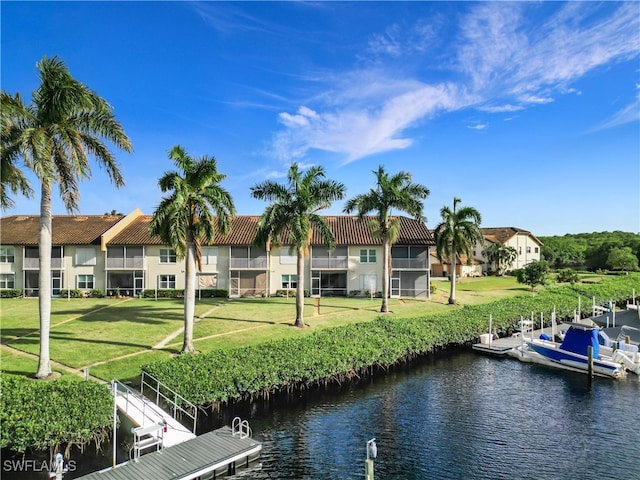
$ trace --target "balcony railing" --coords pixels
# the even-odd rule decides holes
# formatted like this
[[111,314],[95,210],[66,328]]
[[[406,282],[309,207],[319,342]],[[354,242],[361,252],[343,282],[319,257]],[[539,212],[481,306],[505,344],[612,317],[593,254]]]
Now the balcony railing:
[[311,269],[344,269],[348,268],[348,256],[337,256],[335,257],[312,257],[311,262]]
[[409,258],[411,259],[403,258],[392,258],[392,268],[397,269],[414,269],[427,270],[427,262],[425,259],[421,259]]
[[[39,269],[39,258],[28,257],[23,259],[23,269]],[[56,270],[65,269],[65,258],[51,258],[51,268]]]
[[107,269],[145,269],[146,265],[145,258],[141,257],[137,257],[127,258],[117,257],[119,258],[107,258]]
[[231,257],[230,260],[230,269],[267,269],[267,258],[235,258]]

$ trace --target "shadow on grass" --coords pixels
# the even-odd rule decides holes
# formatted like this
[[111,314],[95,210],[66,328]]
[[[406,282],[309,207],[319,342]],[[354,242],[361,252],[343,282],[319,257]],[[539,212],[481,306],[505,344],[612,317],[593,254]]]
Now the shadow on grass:
[[[111,340],[100,340],[72,337],[70,337],[71,333],[63,332],[58,332],[52,331],[49,336],[50,340],[58,340],[66,342],[74,342],[103,345],[112,345],[126,347],[133,347],[146,350],[151,349],[151,345],[145,345],[134,343],[123,342]],[[39,336],[35,336],[31,337],[22,337],[7,345],[20,350],[19,346],[24,345],[30,345],[39,344]]]

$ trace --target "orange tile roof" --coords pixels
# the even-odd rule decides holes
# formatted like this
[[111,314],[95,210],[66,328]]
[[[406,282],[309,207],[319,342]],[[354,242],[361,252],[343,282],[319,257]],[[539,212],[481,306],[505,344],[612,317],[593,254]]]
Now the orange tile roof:
[[[92,215],[86,216],[76,215],[57,215],[52,217],[52,245],[79,245],[100,244],[100,236],[124,217],[120,215]],[[15,215],[0,218],[0,244],[7,245],[38,245],[39,223],[39,215]]]
[[[99,243],[101,235],[123,217],[119,216],[91,216],[85,217],[55,216],[53,245]],[[372,235],[369,222],[373,217],[366,217],[361,221],[352,216],[327,216],[326,218],[335,236],[337,245],[382,245],[382,240]],[[133,220],[124,230],[116,235],[109,241],[109,245],[158,245],[163,244],[158,237],[151,237],[149,233],[150,215],[141,215]],[[38,240],[38,216],[32,216],[23,224],[19,235],[13,233],[15,224],[20,224],[19,217],[6,217],[2,219],[1,227],[0,243],[7,245],[16,244],[36,245]],[[226,235],[216,234],[214,244],[219,245],[252,245],[257,228],[259,216],[239,216],[232,219],[230,232]],[[401,232],[396,245],[433,245],[433,238],[423,222],[400,216]],[[311,245],[322,245],[319,235],[314,234]],[[83,228],[78,231],[77,226],[82,224]],[[286,245],[286,237],[282,243]]]
[[529,235],[537,242],[541,245],[543,245],[541,241],[538,239],[529,231],[515,227],[492,227],[488,228],[481,228],[483,235],[489,240],[495,243],[505,244],[509,239],[518,234]]

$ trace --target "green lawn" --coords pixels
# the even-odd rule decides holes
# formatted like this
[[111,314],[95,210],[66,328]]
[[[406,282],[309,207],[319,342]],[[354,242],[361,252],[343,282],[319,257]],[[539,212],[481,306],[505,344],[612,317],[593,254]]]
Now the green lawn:
[[[182,333],[170,339],[183,325],[183,302],[179,299],[52,299],[50,346],[52,360],[78,370],[89,367],[91,374],[105,380],[136,377],[140,372],[140,365],[157,360],[165,359],[178,352],[182,344]],[[320,299],[318,312],[313,298],[305,298],[305,320],[310,328],[299,330],[290,326],[295,316],[295,300],[291,298],[204,299],[197,302],[194,335],[194,345],[201,352],[240,346],[253,345],[271,340],[310,334],[314,330],[361,321],[371,321],[379,315],[381,299],[326,297]],[[29,375],[36,371],[39,343],[38,299],[1,299],[0,308],[2,313],[1,340],[3,345],[31,354],[31,356],[17,354],[5,348],[0,349],[0,370],[8,372]],[[474,279],[464,279],[457,284],[457,298],[460,304],[472,304],[486,302],[527,292],[528,288],[518,285],[512,277],[487,277]],[[437,290],[430,300],[407,299],[389,299],[390,316],[409,318],[459,307],[446,306],[450,286],[448,282],[434,282]],[[167,344],[157,349],[152,348],[164,340]]]

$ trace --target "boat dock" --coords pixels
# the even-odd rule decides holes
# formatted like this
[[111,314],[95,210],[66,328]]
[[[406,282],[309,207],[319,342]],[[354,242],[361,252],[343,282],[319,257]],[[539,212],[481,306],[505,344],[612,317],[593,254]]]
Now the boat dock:
[[166,480],[188,480],[200,478],[214,478],[220,474],[232,475],[236,473],[236,468],[242,466],[248,467],[250,462],[258,458],[262,447],[260,443],[250,438],[246,421],[239,423],[235,418],[232,428],[225,427],[212,431],[170,447],[143,455],[134,461],[130,461],[115,468],[110,468],[81,477],[81,480],[138,480],[143,479]]
[[[526,320],[521,323],[521,330],[508,337],[494,339],[488,334],[481,335],[481,342],[472,346],[473,350],[497,356],[505,356],[513,349],[521,345],[524,339],[539,338],[543,332],[552,338],[552,327],[546,327],[541,329],[533,330],[531,321]],[[554,330],[559,331],[559,326]]]

